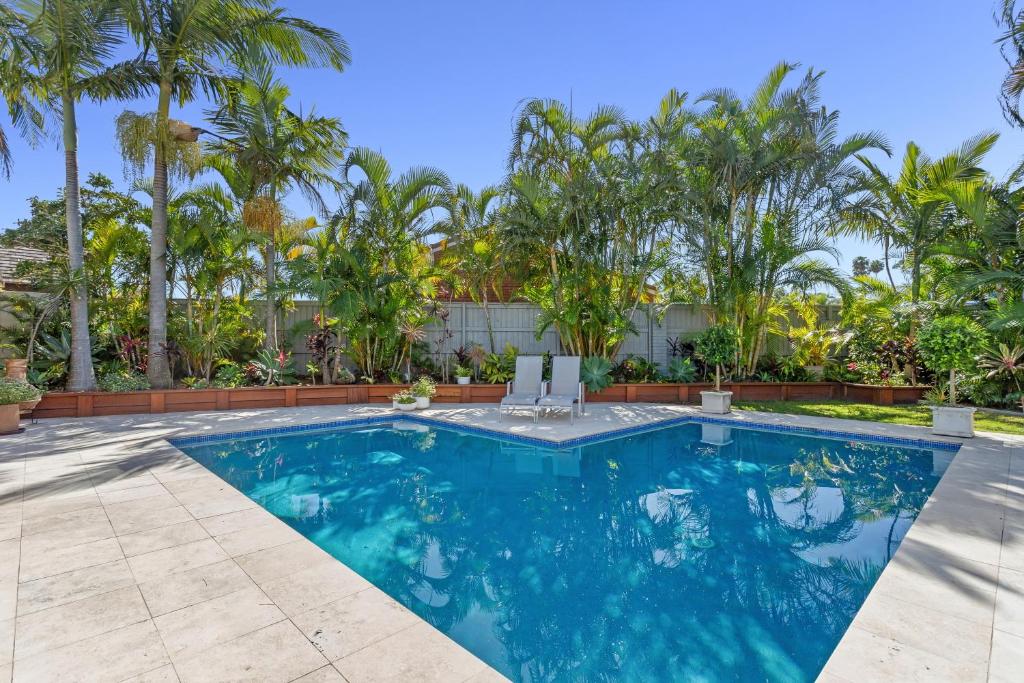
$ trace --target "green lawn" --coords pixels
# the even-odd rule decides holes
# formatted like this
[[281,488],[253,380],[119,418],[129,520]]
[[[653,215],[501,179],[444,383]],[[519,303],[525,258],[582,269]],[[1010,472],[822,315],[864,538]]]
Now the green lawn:
[[[732,404],[736,409],[872,421],[900,424],[929,426],[931,422],[931,412],[929,407],[920,405],[894,406],[881,406],[833,400],[828,401],[737,401]],[[1024,434],[1024,415],[1015,415],[979,410],[975,416],[975,426],[977,430],[1013,434]]]

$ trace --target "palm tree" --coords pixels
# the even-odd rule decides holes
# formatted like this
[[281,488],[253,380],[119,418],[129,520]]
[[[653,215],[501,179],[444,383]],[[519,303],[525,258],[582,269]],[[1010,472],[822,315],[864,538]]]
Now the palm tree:
[[[31,36],[23,19],[13,9],[0,4],[0,93],[6,102],[10,120],[24,137],[34,144],[39,141],[43,128],[43,116],[33,101],[31,92],[35,85],[32,68],[40,59],[40,46]],[[12,162],[11,152],[6,132],[0,127],[0,164],[5,178],[9,178]]]
[[324,217],[328,211],[319,189],[325,186],[340,190],[340,184],[334,178],[334,172],[343,160],[347,136],[338,118],[293,112],[286,104],[290,91],[285,84],[275,79],[271,70],[265,66],[248,69],[228,85],[226,101],[210,118],[219,140],[209,147],[215,155],[208,162],[239,187],[243,204],[243,219],[248,227],[262,232],[266,238],[264,261],[266,280],[265,346],[273,352],[278,348],[277,318],[277,287],[278,233],[282,230],[283,213],[279,200],[292,188],[297,188]]
[[76,105],[84,96],[95,100],[135,98],[147,92],[145,65],[135,60],[107,66],[107,62],[121,42],[123,23],[116,4],[108,0],[25,0],[21,5],[21,16],[40,53],[35,63],[34,87],[43,99],[53,102],[55,113],[62,119],[65,160],[65,187],[64,191],[69,267],[76,284],[70,289],[72,348],[68,387],[72,392],[94,389],[95,383],[90,347],[87,281],[84,276],[84,251],[81,219],[77,151]]
[[142,50],[142,58],[153,73],[152,85],[158,90],[153,159],[153,199],[150,271],[150,360],[147,373],[153,387],[166,387],[172,384],[166,352],[167,332],[167,300],[166,285],[168,148],[175,136],[195,139],[199,131],[187,126],[171,127],[170,110],[172,100],[183,106],[199,94],[219,92],[224,83],[223,73],[226,64],[242,55],[251,62],[306,66],[326,66],[341,71],[350,60],[348,46],[336,32],[287,14],[271,0],[121,0],[129,29]]
[[488,186],[475,193],[467,186],[460,184],[456,188],[450,213],[452,219],[438,226],[438,230],[448,237],[441,260],[442,264],[451,270],[458,288],[466,292],[483,311],[487,328],[489,349],[492,353],[496,352],[492,320],[489,304],[492,293],[500,300],[501,290],[506,271],[504,253],[499,238],[496,204],[501,201],[502,191],[500,187]]
[[1024,9],[1018,9],[1018,0],[1001,0],[999,10],[996,16],[997,22],[1007,30],[999,39],[1001,53],[1009,68],[1009,72],[1004,79],[1000,99],[1005,116],[1009,122],[1017,126],[1024,126],[1024,119],[1020,111],[1020,98],[1024,91]]
[[937,159],[931,159],[913,142],[908,143],[898,177],[891,177],[863,155],[856,155],[865,168],[862,181],[865,192],[858,200],[844,210],[843,230],[879,239],[899,251],[910,274],[911,303],[915,305],[921,301],[922,267],[932,248],[946,238],[943,213],[951,204],[950,191],[957,183],[980,179],[985,174],[978,166],[999,137],[995,133],[987,133],[968,139],[957,149]]

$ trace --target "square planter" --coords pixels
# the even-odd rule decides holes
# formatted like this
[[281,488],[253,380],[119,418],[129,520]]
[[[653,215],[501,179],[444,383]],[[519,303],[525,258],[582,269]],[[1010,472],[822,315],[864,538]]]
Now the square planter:
[[702,407],[703,412],[711,414],[726,414],[730,412],[731,408],[731,400],[733,393],[728,391],[701,391]]
[[974,436],[974,425],[973,420],[976,409],[972,407],[932,406],[933,420],[932,434],[970,438]]

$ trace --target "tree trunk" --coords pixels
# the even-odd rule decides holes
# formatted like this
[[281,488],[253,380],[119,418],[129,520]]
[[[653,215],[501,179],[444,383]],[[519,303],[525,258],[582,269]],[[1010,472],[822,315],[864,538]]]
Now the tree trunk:
[[276,283],[276,247],[274,236],[271,235],[265,250],[266,303],[265,324],[265,348],[272,352],[277,351],[277,315],[274,296],[272,292]]
[[171,91],[170,83],[161,81],[156,120],[156,135],[154,156],[153,198],[151,236],[149,300],[149,331],[147,377],[154,389],[169,389],[173,384],[167,354],[167,235],[168,213],[168,173],[166,157],[167,131]]
[[66,224],[69,268],[75,280],[70,292],[71,324],[71,356],[67,388],[71,391],[87,391],[95,389],[95,377],[91,354],[88,305],[88,290],[85,278],[83,232],[81,223],[77,150],[77,131],[74,101],[66,92],[62,99],[63,131],[66,176],[65,197]]

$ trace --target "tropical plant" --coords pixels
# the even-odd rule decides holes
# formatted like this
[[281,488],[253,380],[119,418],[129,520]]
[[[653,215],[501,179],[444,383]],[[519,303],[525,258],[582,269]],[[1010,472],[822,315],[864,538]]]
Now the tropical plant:
[[492,298],[501,301],[502,287],[508,275],[508,270],[498,228],[498,210],[496,206],[502,199],[502,190],[497,187],[486,187],[476,193],[466,186],[461,184],[456,187],[449,212],[451,219],[439,223],[436,229],[449,237],[442,243],[441,266],[449,271],[456,290],[467,293],[474,302],[481,307],[487,328],[489,351],[496,352],[490,304]]
[[984,329],[976,322],[964,316],[956,315],[936,318],[922,327],[918,339],[918,345],[925,363],[937,373],[949,372],[948,391],[950,404],[955,406],[957,396],[956,373],[969,371],[977,367],[977,356],[984,350],[988,337]]
[[152,128],[153,136],[130,157],[137,163],[153,159],[153,199],[151,232],[150,307],[150,360],[147,372],[154,387],[167,388],[171,382],[166,346],[167,338],[166,264],[167,236],[168,156],[176,139],[196,140],[200,129],[170,120],[171,103],[176,100],[180,107],[194,99],[199,91],[216,92],[225,86],[225,65],[238,58],[249,64],[277,63],[286,65],[327,66],[340,71],[350,60],[348,46],[337,33],[286,13],[271,0],[122,0],[127,27],[141,49],[140,66],[152,75],[149,84],[159,92]]
[[276,79],[268,65],[250,66],[226,84],[226,97],[220,108],[209,115],[218,139],[207,148],[213,153],[206,163],[216,169],[235,186],[243,199],[242,220],[246,226],[264,235],[265,300],[265,346],[271,350],[277,349],[279,342],[277,326],[279,292],[277,282],[278,250],[285,213],[279,201],[292,189],[298,189],[323,216],[328,213],[320,190],[325,187],[340,190],[340,185],[333,175],[343,158],[347,137],[339,119],[294,111],[286,105],[290,92],[282,81]]
[[725,323],[710,326],[694,339],[696,354],[708,364],[715,366],[715,390],[720,392],[722,366],[735,363],[736,355],[739,350],[739,335],[735,327],[729,324]]
[[657,120],[642,124],[630,123],[619,109],[602,106],[585,118],[576,117],[569,106],[557,101],[531,100],[523,106],[516,121],[506,190],[510,202],[500,215],[505,252],[522,255],[509,265],[524,283],[523,295],[542,309],[537,321],[537,335],[554,326],[569,354],[613,358],[628,334],[636,331],[635,316],[652,294],[649,283],[665,268],[679,200],[663,157],[668,153],[669,133],[664,121],[677,115],[674,107]]
[[[910,277],[910,301],[915,306],[922,298],[922,269],[926,259],[934,248],[943,241],[946,232],[945,211],[950,205],[950,190],[963,183],[980,180],[984,174],[978,166],[999,137],[990,133],[970,138],[957,149],[937,159],[930,158],[913,142],[908,142],[898,175],[892,178],[862,154],[857,156],[865,169],[860,180],[864,189],[858,201],[844,210],[843,230],[881,240],[886,248],[885,263],[889,263],[889,247],[894,248],[902,259]],[[911,334],[914,328],[912,317]]]
[[515,373],[516,358],[519,354],[519,350],[511,344],[506,344],[501,354],[489,353],[485,356],[480,364],[480,373],[485,382],[495,384],[501,384],[512,380]]
[[409,390],[403,390],[396,393],[391,396],[392,400],[400,404],[407,405],[416,403],[416,396],[412,394]]
[[462,365],[458,364],[454,368],[453,376],[460,378],[468,378],[472,376],[472,368]]
[[211,381],[211,386],[218,388],[235,388],[247,385],[247,379],[243,368],[237,363],[231,361],[221,360],[218,364],[216,373]]
[[612,371],[614,381],[622,383],[647,383],[656,382],[661,378],[656,364],[644,357],[630,354],[617,364]]
[[598,356],[591,356],[583,359],[581,363],[581,379],[589,391],[594,392],[598,392],[613,385],[612,372],[615,366],[608,359]]
[[787,78],[796,70],[794,64],[777,64],[745,101],[726,89],[713,90],[699,99],[709,107],[691,120],[677,139],[678,152],[677,173],[687,190],[680,259],[700,280],[704,301],[713,308],[713,323],[732,322],[740,338],[736,372],[743,377],[752,373],[766,345],[768,329],[778,317],[777,295],[787,290],[808,291],[815,287],[828,287],[845,295],[846,283],[838,269],[823,259],[839,257],[829,234],[835,227],[837,216],[853,203],[859,184],[854,160],[868,150],[889,151],[884,137],[877,133],[861,133],[839,138],[837,113],[822,107],[819,96],[822,73],[810,69],[794,88],[785,88]]
[[266,349],[261,349],[253,360],[248,363],[244,372],[253,380],[266,386],[275,385],[285,385],[294,383],[295,375],[291,354],[283,351],[273,353]]
[[149,91],[146,66],[138,60],[129,60],[111,65],[107,63],[121,42],[123,22],[116,3],[106,0],[23,0],[19,5],[20,15],[37,50],[31,62],[33,67],[32,87],[62,121],[62,138],[65,160],[65,187],[64,191],[68,268],[76,277],[76,283],[70,290],[72,353],[69,366],[68,389],[87,390],[95,387],[95,376],[91,361],[88,302],[78,171],[76,105],[84,98],[96,100],[137,98]]
[[1024,347],[1018,346],[1010,347],[1007,343],[1001,343],[988,348],[978,360],[978,368],[985,372],[985,378],[991,380],[1000,380],[1015,387],[1023,411],[1024,409],[1024,389],[1020,380],[1024,377]]

